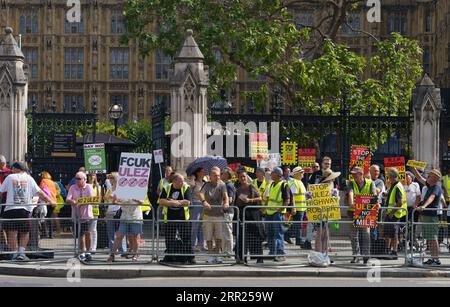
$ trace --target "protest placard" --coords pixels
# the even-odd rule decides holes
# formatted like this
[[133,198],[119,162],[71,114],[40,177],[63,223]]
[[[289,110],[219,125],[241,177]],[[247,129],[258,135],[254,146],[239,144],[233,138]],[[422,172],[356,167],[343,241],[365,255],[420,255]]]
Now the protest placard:
[[99,144],[84,144],[84,157],[86,172],[89,173],[106,173],[106,169],[105,146],[104,142]]
[[151,167],[152,154],[146,153],[122,153],[119,162],[119,171],[118,169],[119,176],[116,193],[117,198],[125,201],[129,201],[134,199],[144,201],[147,197],[147,192]]
[[352,171],[353,167],[357,166],[363,168],[364,172],[364,175],[369,173],[370,166],[371,160],[371,156],[370,147],[368,146],[356,145],[352,145],[351,148],[350,162],[349,166],[349,170]]
[[298,155],[297,147],[297,143],[295,142],[283,142],[281,143],[282,151],[282,164],[287,165],[296,165],[297,163],[297,153]]
[[308,189],[312,194],[312,199],[307,201],[308,206],[307,211],[308,217],[308,221],[317,222],[324,220],[340,220],[341,218],[339,206],[339,198],[331,196],[331,190],[329,184],[313,184],[309,185]]
[[384,158],[385,173],[388,174],[389,169],[391,168],[395,168],[398,170],[399,174],[399,180],[403,183],[401,184],[405,184],[406,179],[405,164],[405,158],[403,157],[392,157],[390,158]]
[[316,149],[299,149],[298,152],[298,165],[305,169],[305,173],[313,173],[312,168],[314,164],[316,161]]
[[377,228],[378,210],[377,197],[368,195],[355,195],[355,209],[354,213],[353,222],[354,227],[365,228]]
[[261,161],[259,160],[264,160],[267,158],[268,154],[268,142],[267,133],[250,133],[250,151],[251,159]]
[[425,169],[427,165],[427,162],[417,161],[413,160],[410,160],[407,162],[407,166],[410,167]]

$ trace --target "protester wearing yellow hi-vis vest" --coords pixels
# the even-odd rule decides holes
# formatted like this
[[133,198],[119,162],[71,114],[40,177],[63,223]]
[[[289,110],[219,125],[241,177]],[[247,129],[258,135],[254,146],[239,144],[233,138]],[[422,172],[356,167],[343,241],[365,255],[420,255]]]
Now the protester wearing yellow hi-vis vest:
[[450,205],[450,165],[448,168],[448,174],[442,178],[442,184],[444,195],[447,205]]
[[272,182],[267,190],[266,195],[267,198],[266,203],[267,208],[266,211],[266,216],[265,220],[269,222],[276,222],[267,224],[267,238],[270,252],[269,255],[275,256],[275,262],[285,261],[284,240],[282,225],[284,218],[285,208],[270,208],[273,207],[284,207],[289,205],[289,195],[287,183],[281,180],[283,173],[282,168],[277,167],[272,171],[271,176]]
[[[388,173],[388,178],[390,185],[385,202],[386,211],[385,222],[394,223],[398,223],[402,217],[407,215],[407,205],[406,194],[402,184],[399,180],[399,171],[395,168],[389,168]],[[384,236],[386,241],[387,253],[390,253],[393,259],[397,259],[398,249],[398,244],[400,228],[400,224],[384,224]],[[399,208],[397,209],[391,209],[393,208]]]
[[[306,213],[307,208],[306,199],[306,189],[302,181],[304,174],[304,169],[299,166],[293,169],[292,174],[293,178],[289,185],[291,191],[291,195],[293,195],[294,205],[295,209],[291,212],[293,213],[292,220],[296,222],[302,222]],[[296,240],[295,244],[302,247],[302,232],[300,223],[294,223],[285,234],[285,239],[288,243],[291,237],[295,236]]]
[[[160,196],[160,205],[162,205],[164,213],[165,241],[167,249],[163,262],[181,262],[191,264],[195,263],[191,244],[191,223],[188,222],[189,218],[189,206],[191,203],[192,197],[189,186],[184,181],[183,176],[177,173],[173,175],[173,182],[164,188]],[[177,256],[181,254],[187,256]]]
[[265,178],[265,172],[263,168],[257,168],[255,173],[257,178],[252,181],[252,183],[258,190],[258,191],[262,197],[263,201],[267,200],[266,199],[266,191],[269,185],[269,183]]
[[[355,211],[356,196],[361,195],[372,196],[376,196],[376,187],[374,182],[370,179],[364,178],[364,170],[360,167],[356,166],[352,169],[351,173],[354,179],[350,181],[348,188],[348,196],[349,208],[348,212],[349,216],[353,221],[354,209]],[[351,263],[358,263],[360,254],[363,258],[364,264],[368,263],[370,252],[370,228],[361,228],[353,226],[351,228],[350,237],[352,248],[353,260],[352,258]]]
[[[165,177],[160,180],[158,185],[157,188],[157,195],[160,196],[164,188],[170,184],[170,176],[173,172],[173,170],[171,166],[166,166],[165,169]],[[160,204],[160,197],[158,197],[157,202],[157,204]]]

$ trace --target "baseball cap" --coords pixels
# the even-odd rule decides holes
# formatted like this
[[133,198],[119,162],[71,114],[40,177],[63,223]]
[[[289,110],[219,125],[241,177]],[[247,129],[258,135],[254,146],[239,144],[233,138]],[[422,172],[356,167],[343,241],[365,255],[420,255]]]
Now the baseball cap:
[[281,168],[279,167],[275,167],[272,172],[273,173],[274,173],[280,177],[283,176],[283,172]]
[[353,168],[351,172],[351,174],[355,174],[359,173],[364,174],[364,170],[360,167],[357,166],[353,167]]
[[23,171],[27,171],[28,169],[27,165],[23,162],[16,162],[10,167],[15,168]]

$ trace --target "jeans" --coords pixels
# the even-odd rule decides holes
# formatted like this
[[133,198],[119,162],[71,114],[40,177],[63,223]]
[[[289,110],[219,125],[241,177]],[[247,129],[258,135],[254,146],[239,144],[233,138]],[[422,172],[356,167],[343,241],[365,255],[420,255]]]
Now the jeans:
[[284,220],[284,215],[279,212],[277,212],[272,215],[266,215],[266,221],[271,222],[279,222],[277,223],[267,223],[267,237],[269,249],[269,255],[285,255],[284,248],[284,237],[282,227],[282,223]]
[[[108,243],[108,248],[111,250],[113,247],[115,238],[115,234],[118,229],[120,224],[119,220],[107,220],[106,227],[107,227]],[[119,254],[127,251],[126,241],[126,237],[124,237],[122,241],[122,243],[118,250]]]
[[94,218],[92,222],[91,242],[91,246],[90,250],[91,252],[95,252],[97,248],[97,240],[98,236],[97,231],[97,218]]
[[[289,238],[295,236],[296,240],[296,242],[300,242],[302,238],[302,224],[300,223],[294,223],[289,229],[285,235],[285,237]],[[305,214],[305,211],[297,211],[295,215],[293,216],[292,220],[295,222],[302,222]]]
[[[204,243],[203,234],[201,223],[202,222],[192,222],[191,225],[192,225],[191,232],[191,246],[195,248],[195,245],[203,247]],[[199,221],[201,218],[201,216],[203,209],[201,202],[193,202],[193,206],[198,206],[200,207],[193,207],[190,213],[190,220],[193,221]]]

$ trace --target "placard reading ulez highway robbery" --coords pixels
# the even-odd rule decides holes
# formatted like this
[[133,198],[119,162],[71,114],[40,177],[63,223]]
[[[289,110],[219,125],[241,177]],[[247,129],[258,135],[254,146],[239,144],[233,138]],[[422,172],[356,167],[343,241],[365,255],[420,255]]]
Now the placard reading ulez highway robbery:
[[322,220],[340,220],[341,218],[339,206],[339,201],[337,197],[331,197],[331,192],[330,185],[326,183],[327,184],[313,184],[309,185],[308,189],[312,194],[312,199],[307,201],[308,208],[307,209],[308,221],[314,222],[318,222]]
[[135,199],[138,200],[143,201],[147,198],[147,194],[152,158],[152,154],[146,153],[121,153],[119,164],[119,171],[118,169],[119,176],[116,194],[117,198],[121,200],[127,201]]

